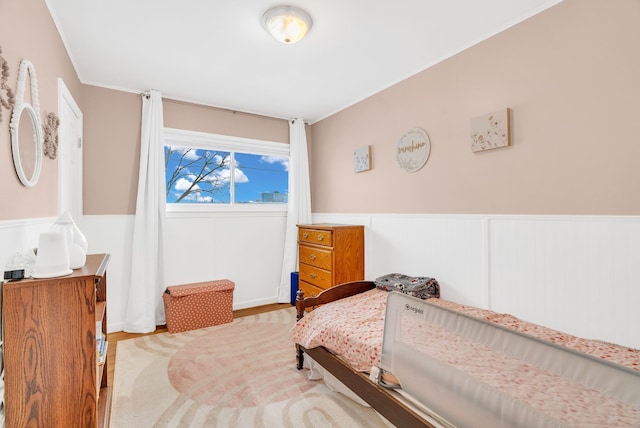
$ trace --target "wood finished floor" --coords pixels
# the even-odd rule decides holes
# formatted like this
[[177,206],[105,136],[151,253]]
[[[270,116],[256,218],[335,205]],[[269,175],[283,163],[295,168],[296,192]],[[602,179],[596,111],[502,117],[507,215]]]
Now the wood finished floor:
[[[118,341],[131,339],[137,337],[167,332],[166,326],[159,326],[154,332],[143,334],[136,334],[121,332],[116,332],[107,334],[108,345],[107,354],[107,368],[108,384],[113,386],[114,373],[115,367],[115,360]],[[235,318],[243,317],[285,308],[287,307],[291,307],[291,305],[287,303],[278,304],[277,303],[268,305],[238,310],[233,312],[234,319]]]

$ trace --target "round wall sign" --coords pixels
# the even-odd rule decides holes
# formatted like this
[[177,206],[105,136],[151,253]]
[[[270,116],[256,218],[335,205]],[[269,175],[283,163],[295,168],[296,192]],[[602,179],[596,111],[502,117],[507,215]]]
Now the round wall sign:
[[428,136],[425,131],[420,128],[412,128],[405,133],[400,139],[397,145],[396,154],[396,160],[401,168],[408,172],[415,172],[422,168],[427,161],[430,154],[430,141]]

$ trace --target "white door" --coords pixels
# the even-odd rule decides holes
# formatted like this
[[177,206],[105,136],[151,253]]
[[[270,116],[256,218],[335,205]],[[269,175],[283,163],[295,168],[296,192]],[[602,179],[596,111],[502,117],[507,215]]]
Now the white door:
[[59,140],[58,153],[58,215],[68,210],[78,227],[82,228],[83,202],[82,193],[83,189],[82,184],[83,173],[82,164],[82,144],[83,122],[82,113],[62,79],[58,79],[58,107],[60,122],[58,133]]

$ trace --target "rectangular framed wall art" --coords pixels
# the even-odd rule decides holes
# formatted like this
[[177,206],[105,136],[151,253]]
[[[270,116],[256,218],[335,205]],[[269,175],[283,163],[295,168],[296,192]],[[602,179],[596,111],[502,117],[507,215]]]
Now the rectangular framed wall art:
[[359,148],[354,151],[354,171],[356,173],[365,171],[370,170],[371,166],[371,146],[367,145]]
[[496,112],[477,117],[471,119],[471,148],[472,152],[479,152],[492,149],[509,146],[510,144],[510,110],[507,108]]

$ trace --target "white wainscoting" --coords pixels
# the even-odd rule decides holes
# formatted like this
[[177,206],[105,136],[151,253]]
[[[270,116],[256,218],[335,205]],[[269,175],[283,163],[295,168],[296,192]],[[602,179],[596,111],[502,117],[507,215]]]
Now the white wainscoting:
[[491,218],[489,225],[489,242],[490,302],[492,309],[503,312],[512,311],[522,318],[580,336],[604,340],[640,348],[640,268],[640,219],[636,217],[546,217],[512,218]]
[[107,270],[107,332],[122,331],[128,297],[127,291],[130,283],[131,263],[131,239],[134,221],[134,216],[114,215],[92,215],[83,217],[83,232],[87,237],[89,253],[110,253],[110,261]]
[[[443,298],[512,314],[524,319],[579,336],[604,340],[640,349],[640,310],[636,309],[640,301],[640,217],[586,216],[544,216],[337,214],[314,214],[314,222],[365,224],[365,278],[370,279],[393,272],[436,277],[441,285]],[[168,232],[170,245],[167,264],[167,279],[170,284],[186,283],[226,277],[235,281],[234,310],[276,302],[285,227],[284,216],[268,215],[264,216],[219,216],[207,218],[168,219]],[[130,268],[130,239],[133,223],[133,216],[84,216],[82,227],[92,253],[110,252],[108,304],[108,329],[115,332],[121,329],[125,311]],[[55,218],[0,222],[0,261],[5,265],[14,254],[37,246],[39,233],[48,231]]]
[[[187,218],[170,217],[167,221],[167,247],[165,272],[168,285],[181,284],[227,278],[235,282],[233,309],[239,309],[277,302],[282,257],[284,249],[284,234],[286,218],[284,213],[231,215],[219,214],[207,216],[197,215]],[[111,259],[108,271],[108,332],[121,331],[126,311],[130,278],[131,240],[134,216],[84,216],[85,233],[89,242],[89,253],[111,253]]]
[[33,248],[37,247],[40,233],[49,231],[56,219],[55,218],[41,218],[20,220],[0,221],[0,269],[4,269],[5,266],[13,262],[15,254],[24,254]]
[[579,336],[613,342],[640,349],[640,233],[640,217],[586,216],[503,216],[481,215],[403,215],[314,214],[314,222],[365,224],[365,275],[367,279],[394,272],[437,278],[441,286],[442,298],[512,314],[523,319]]
[[219,215],[212,218],[176,218],[168,220],[168,235],[171,245],[168,256],[167,280],[169,284],[178,284],[215,279],[227,278],[235,282],[234,299],[234,310],[277,302],[284,248],[284,238],[286,222],[286,213],[227,215]]

